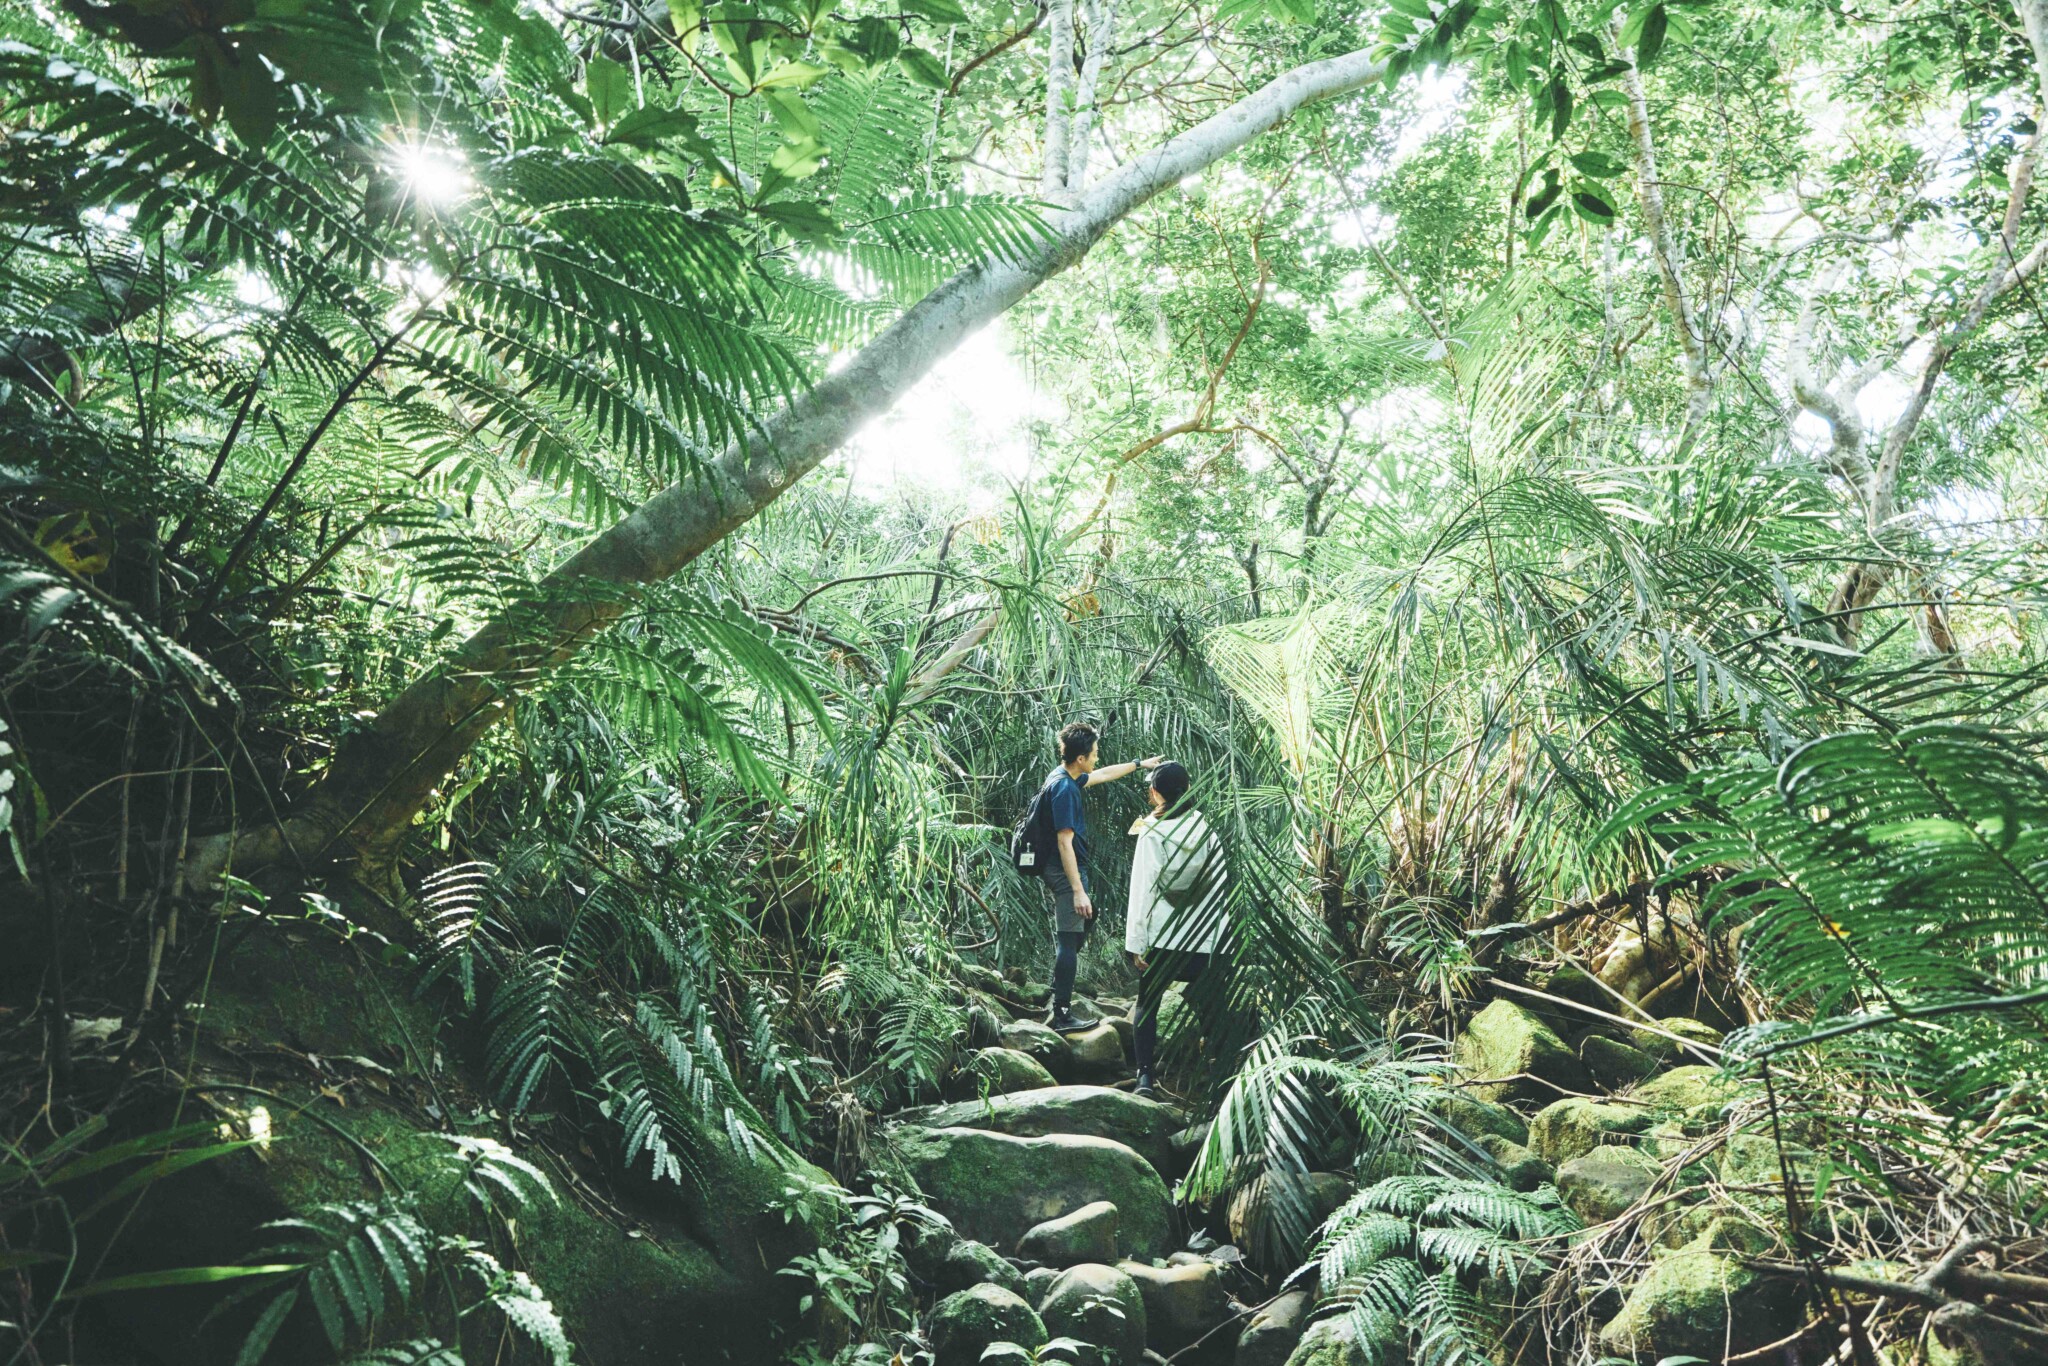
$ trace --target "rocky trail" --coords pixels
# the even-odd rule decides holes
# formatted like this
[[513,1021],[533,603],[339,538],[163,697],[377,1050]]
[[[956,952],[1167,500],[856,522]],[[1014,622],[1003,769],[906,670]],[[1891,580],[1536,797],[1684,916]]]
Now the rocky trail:
[[[1217,1210],[1176,1205],[1173,1190],[1207,1135],[1207,1120],[1179,1106],[1130,1094],[1128,1001],[1087,1002],[1102,1024],[1065,1038],[1036,1022],[1040,996],[982,969],[970,969],[970,1010],[983,1046],[966,1057],[948,1088],[953,1100],[892,1115],[883,1138],[948,1227],[923,1232],[906,1250],[928,1310],[921,1328],[938,1366],[1021,1366],[1032,1359],[1085,1365],[1348,1366],[1401,1357],[1406,1343],[1360,1344],[1350,1318],[1308,1278],[1247,1255],[1260,1233],[1257,1183]],[[1637,1028],[1544,1002],[1493,1001],[1453,1041],[1460,1075],[1436,1107],[1448,1137],[1502,1183],[1524,1192],[1552,1186],[1595,1239],[1624,1225],[1650,1252],[1581,1304],[1605,1356],[1647,1361],[1689,1356],[1712,1362],[1740,1356],[1797,1331],[1803,1321],[1794,1281],[1753,1268],[1752,1257],[1782,1243],[1775,1146],[1730,1121],[1753,1096],[1714,1067],[1720,1032],[1689,1017],[1660,1019]],[[1357,1193],[1352,1177],[1324,1171],[1296,1178],[1318,1224]],[[1592,993],[1568,971],[1548,985],[1565,997]]]

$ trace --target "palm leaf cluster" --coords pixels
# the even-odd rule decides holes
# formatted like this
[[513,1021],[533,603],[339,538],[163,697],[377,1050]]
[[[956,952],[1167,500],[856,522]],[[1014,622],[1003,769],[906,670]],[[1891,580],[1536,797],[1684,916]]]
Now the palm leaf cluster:
[[1790,753],[1779,766],[1734,765],[1649,794],[1617,814],[1616,825],[1643,823],[1669,847],[1672,879],[1712,870],[1724,876],[1703,907],[1705,929],[1736,940],[1743,981],[1774,1005],[1775,1018],[1731,1038],[1733,1057],[1752,1064],[1821,1063],[1831,1072],[1855,1076],[1868,1102],[1868,1140],[1953,1156],[1978,1182],[2037,1209],[2048,1138],[2028,1097],[2039,1094],[2048,1053],[2048,777],[2032,748],[1982,728],[1936,724],[1825,736]]

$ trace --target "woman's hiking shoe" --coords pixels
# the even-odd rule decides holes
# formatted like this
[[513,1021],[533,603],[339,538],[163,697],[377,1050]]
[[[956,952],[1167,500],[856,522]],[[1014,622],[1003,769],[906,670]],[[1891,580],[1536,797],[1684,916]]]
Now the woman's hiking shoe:
[[1085,1019],[1075,1016],[1070,1009],[1062,1009],[1055,1007],[1049,1020],[1049,1026],[1054,1032],[1063,1034],[1083,1032],[1094,1027],[1098,1022],[1091,1019]]
[[1151,1074],[1145,1072],[1138,1072],[1134,1093],[1139,1098],[1151,1100],[1157,1099],[1157,1094]]

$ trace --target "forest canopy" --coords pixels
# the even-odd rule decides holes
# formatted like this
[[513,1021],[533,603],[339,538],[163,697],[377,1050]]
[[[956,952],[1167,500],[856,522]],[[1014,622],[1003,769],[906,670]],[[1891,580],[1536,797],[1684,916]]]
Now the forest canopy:
[[[1192,0],[20,0],[0,16],[0,937],[0,1345],[18,1362],[729,1362],[1277,1366],[2048,1361],[2048,769],[2043,768],[2048,236],[2048,0]],[[1078,904],[1017,871],[1011,837],[1076,721],[1100,741],[1077,870],[1094,900],[1071,1003],[1054,931]],[[1217,851],[1186,940],[1138,939],[1174,874],[1146,844],[1193,808]],[[1154,756],[1185,768],[1189,792],[1147,798]]]

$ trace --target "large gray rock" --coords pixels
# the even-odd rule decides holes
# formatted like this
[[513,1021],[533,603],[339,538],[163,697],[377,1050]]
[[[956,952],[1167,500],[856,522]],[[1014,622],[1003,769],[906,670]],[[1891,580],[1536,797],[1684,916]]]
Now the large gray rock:
[[1592,1034],[1583,1039],[1579,1047],[1580,1058],[1587,1071],[1598,1085],[1605,1089],[1614,1090],[1644,1080],[1656,1072],[1659,1064],[1655,1058],[1633,1047],[1598,1034]]
[[1129,1147],[1111,1140],[1072,1134],[1020,1137],[967,1128],[929,1128],[902,1124],[888,1131],[897,1155],[932,1205],[946,1215],[962,1233],[1002,1249],[1013,1249],[1030,1228],[1100,1200],[1118,1207],[1118,1249],[1126,1255],[1163,1256],[1172,1243],[1173,1216],[1168,1191],[1156,1170]]
[[1731,1103],[1762,1093],[1761,1084],[1729,1076],[1716,1067],[1704,1065],[1688,1065],[1672,1069],[1644,1082],[1627,1094],[1629,1100],[1665,1115],[1696,1110],[1716,1112]]
[[1556,1186],[1563,1203],[1588,1224],[1601,1224],[1615,1218],[1648,1194],[1661,1171],[1661,1164],[1653,1158],[1631,1149],[1603,1148],[1564,1163],[1556,1172]]
[[[1631,1045],[1662,1063],[1678,1060],[1689,1062],[1711,1062],[1718,1054],[1707,1050],[1720,1046],[1724,1036],[1721,1031],[1690,1017],[1674,1017],[1657,1021],[1654,1029],[1646,1027],[1632,1030],[1629,1039]],[[1689,1048],[1689,1044],[1701,1044],[1707,1048]]]
[[1162,1174],[1177,1174],[1186,1167],[1172,1142],[1183,1121],[1172,1107],[1111,1088],[1086,1084],[1028,1090],[905,1113],[902,1118],[929,1128],[969,1127],[1020,1137],[1038,1137],[1061,1133],[1086,1135],[1117,1141],[1135,1150]]
[[978,1284],[995,1284],[1027,1298],[1024,1277],[1015,1266],[986,1244],[970,1239],[960,1239],[947,1253],[939,1266],[935,1287],[942,1295],[970,1288]]
[[1134,1281],[1144,1301],[1148,1325],[1148,1345],[1169,1356],[1204,1339],[1230,1320],[1232,1312],[1221,1265],[1209,1261],[1159,1268],[1126,1259],[1118,1267]]
[[1116,1258],[1118,1211],[1115,1205],[1106,1201],[1096,1201],[1070,1213],[1034,1226],[1019,1239],[1018,1250],[1019,1257],[1057,1267],[1065,1267],[1087,1263],[1106,1263]]
[[977,1366],[984,1349],[997,1342],[1014,1343],[1030,1349],[1044,1345],[1048,1335],[1040,1316],[1015,1292],[992,1285],[982,1285],[946,1297],[933,1308],[927,1322],[926,1335],[933,1350],[935,1366]]
[[1140,1366],[1148,1338],[1148,1309],[1137,1285],[1121,1269],[1101,1264],[1082,1264],[1063,1270],[1045,1291],[1040,1313],[1050,1332],[1090,1343],[1101,1349],[1108,1366]]
[[1233,1366],[1284,1366],[1300,1341],[1308,1308],[1308,1296],[1305,1291],[1295,1290],[1279,1296],[1249,1318],[1236,1346]]
[[1578,1058],[1550,1026],[1533,1013],[1508,1000],[1500,998],[1475,1015],[1454,1042],[1454,1060],[1467,1071],[1473,1084],[1468,1088],[1480,1099],[1501,1103],[1516,1101],[1548,1101],[1561,1093],[1587,1091],[1591,1081]]
[[1600,1330],[1597,1343],[1606,1354],[1654,1362],[1670,1356],[1693,1356],[1711,1360],[1746,1353],[1789,1335],[1799,1325],[1801,1289],[1796,1277],[1769,1275],[1745,1265],[1741,1258],[1768,1250],[1773,1240],[1755,1227],[1734,1219],[1716,1219],[1703,1234],[1678,1250],[1661,1253],[1631,1289],[1621,1311]]
[[1301,1251],[1314,1231],[1356,1192],[1351,1178],[1328,1172],[1297,1174],[1274,1171],[1263,1174],[1239,1190],[1231,1199],[1225,1219],[1233,1242],[1267,1264],[1274,1264]]
[[1437,1088],[1427,1098],[1428,1109],[1452,1129],[1475,1141],[1481,1134],[1494,1134],[1517,1144],[1525,1144],[1529,1141],[1528,1125],[1519,1115],[1505,1106],[1477,1098],[1460,1089]]
[[1556,1178],[1556,1170],[1527,1146],[1490,1133],[1482,1135],[1476,1140],[1479,1147],[1491,1157],[1508,1185],[1518,1191],[1528,1192]]
[[[1368,1366],[1371,1360],[1359,1343],[1351,1314],[1341,1312],[1311,1324],[1303,1334],[1294,1351],[1287,1360],[1287,1366]],[[1390,1334],[1379,1343],[1378,1362],[1383,1366],[1406,1360],[1405,1338],[1397,1339]]]
[[975,1053],[947,1080],[946,1093],[949,1099],[964,1101],[977,1099],[985,1094],[992,1096],[1055,1087],[1056,1081],[1043,1064],[1029,1054],[1015,1049],[990,1046]]
[[1122,1037],[1113,1025],[1103,1022],[1088,1030],[1065,1036],[1073,1057],[1073,1074],[1076,1081],[1113,1082],[1126,1076],[1130,1068]]
[[1036,1308],[1042,1306],[1046,1294],[1051,1286],[1062,1273],[1062,1269],[1050,1267],[1038,1267],[1023,1273],[1025,1288],[1022,1292],[1024,1298]]
[[1055,1079],[1064,1080],[1072,1077],[1073,1055],[1066,1039],[1041,1022],[1030,1019],[1013,1020],[1001,1028],[998,1038],[999,1046],[1022,1052],[1039,1062]]
[[1573,1096],[1545,1107],[1530,1120],[1528,1146],[1540,1157],[1557,1166],[1610,1143],[1625,1142],[1632,1136],[1645,1133],[1657,1120],[1657,1113],[1647,1106],[1604,1102]]

